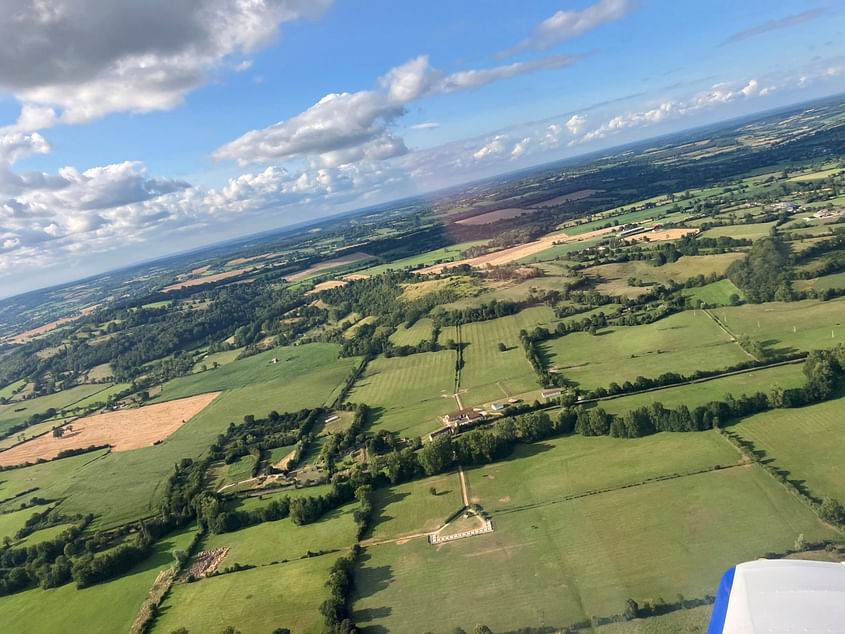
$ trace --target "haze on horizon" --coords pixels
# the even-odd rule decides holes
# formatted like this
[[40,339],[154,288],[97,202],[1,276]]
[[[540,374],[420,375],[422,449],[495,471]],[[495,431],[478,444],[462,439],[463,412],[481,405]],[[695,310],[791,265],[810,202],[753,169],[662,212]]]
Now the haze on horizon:
[[839,37],[845,13],[835,1],[672,2],[667,0],[582,0],[489,8],[469,3],[430,2],[424,11],[381,1],[368,3],[366,12],[350,1],[314,0],[199,0],[187,6],[159,0],[115,5],[105,0],[0,0],[5,17],[0,27],[0,229],[0,296],[12,295],[197,247],[663,134],[843,92],[845,45]]

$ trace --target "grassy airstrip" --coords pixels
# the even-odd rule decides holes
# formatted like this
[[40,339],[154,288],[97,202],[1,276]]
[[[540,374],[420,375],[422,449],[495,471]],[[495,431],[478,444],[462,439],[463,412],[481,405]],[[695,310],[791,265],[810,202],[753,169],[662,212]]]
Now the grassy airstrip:
[[618,326],[602,330],[596,337],[581,331],[543,342],[540,347],[548,359],[549,365],[582,388],[606,387],[611,380],[620,384],[626,380],[633,381],[639,376],[654,378],[666,372],[690,374],[699,369],[714,370],[735,365],[748,360],[749,356],[702,311],[685,311],[646,325],[626,327]]
[[452,350],[412,355],[408,357],[378,358],[369,363],[363,376],[357,383],[347,399],[352,402],[365,403],[376,408],[375,414],[374,429],[385,429],[410,437],[425,434],[439,427],[437,417],[457,408],[455,399],[449,396],[453,393],[456,355]]
[[45,590],[38,588],[0,598],[0,612],[3,616],[3,630],[10,632],[127,632],[160,570],[171,567],[175,562],[171,553],[175,550],[185,550],[193,539],[193,529],[171,535],[156,543],[152,556],[117,579],[81,590],[72,583],[57,588]]
[[[756,466],[735,467],[562,501],[567,495],[601,486],[618,487],[660,474],[735,462],[739,454],[716,434],[664,435],[640,441],[567,438],[522,449],[517,458],[543,453],[543,461],[512,459],[469,471],[471,494],[492,514],[495,533],[432,548],[424,539],[367,548],[357,582],[358,594],[354,616],[359,625],[401,630],[403,623],[414,622],[420,630],[447,631],[458,625],[466,629],[482,621],[495,631],[542,625],[563,626],[595,616],[608,616],[622,612],[626,598],[675,598],[678,593],[698,597],[712,593],[722,572],[736,562],[791,547],[799,531],[811,540],[834,536],[801,502],[787,495],[776,481]],[[504,601],[490,602],[489,596],[507,597]],[[659,512],[651,503],[661,499]]]

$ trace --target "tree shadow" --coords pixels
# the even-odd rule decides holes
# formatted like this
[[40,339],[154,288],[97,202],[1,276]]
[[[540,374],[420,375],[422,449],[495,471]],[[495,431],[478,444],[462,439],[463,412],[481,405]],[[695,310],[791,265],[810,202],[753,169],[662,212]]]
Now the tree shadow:
[[410,493],[399,493],[390,488],[378,489],[379,493],[376,499],[375,508],[370,526],[366,532],[365,537],[372,537],[375,527],[384,522],[395,518],[385,513],[386,510],[390,505],[401,501],[410,495]]

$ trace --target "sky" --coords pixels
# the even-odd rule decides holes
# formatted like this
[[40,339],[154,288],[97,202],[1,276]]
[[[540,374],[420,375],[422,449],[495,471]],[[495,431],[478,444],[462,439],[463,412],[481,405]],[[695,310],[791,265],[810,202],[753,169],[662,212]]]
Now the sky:
[[209,244],[700,125],[845,92],[845,6],[838,0],[587,0],[512,2],[429,0],[424,3],[359,0],[0,0],[0,221],[0,298]]

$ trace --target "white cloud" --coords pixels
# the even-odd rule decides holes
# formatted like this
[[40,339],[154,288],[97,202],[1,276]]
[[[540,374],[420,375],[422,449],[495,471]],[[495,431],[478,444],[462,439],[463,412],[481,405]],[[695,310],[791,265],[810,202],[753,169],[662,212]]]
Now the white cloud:
[[632,3],[628,0],[601,0],[581,11],[575,10],[560,10],[536,26],[530,36],[518,44],[501,52],[499,56],[504,57],[512,56],[525,50],[545,50],[603,24],[621,19],[627,15],[632,9]]
[[570,134],[575,135],[579,134],[583,129],[586,123],[586,117],[576,114],[575,113],[566,123],[566,127],[570,133]]
[[[300,114],[260,130],[253,130],[217,149],[212,155],[219,160],[235,160],[242,166],[254,163],[266,163],[296,159],[308,159],[315,165],[335,167],[361,160],[381,160],[402,155],[408,151],[403,140],[388,130],[398,118],[405,115],[405,105],[426,95],[445,94],[479,87],[496,81],[542,70],[569,66],[583,55],[558,55],[488,69],[460,71],[448,76],[430,65],[428,56],[422,55],[390,70],[377,81],[377,89],[351,93],[329,94]],[[427,123],[420,126],[433,127]]]
[[[143,112],[171,108],[181,103],[185,95],[208,81],[211,73],[231,58],[247,54],[273,41],[280,24],[303,17],[318,18],[333,0],[196,0],[188,3],[169,0],[145,0],[141,2],[117,2],[107,0],[0,0],[3,17],[0,23],[0,90],[13,94],[27,106],[38,105],[59,109],[61,122],[80,123],[117,111]],[[37,122],[42,128],[56,121],[43,110]],[[248,61],[233,59],[236,70],[246,70]]]
[[501,154],[505,152],[505,144],[509,138],[503,135],[498,135],[474,153],[473,154],[473,158],[478,161],[492,156]]
[[413,129],[430,129],[434,128],[439,127],[440,124],[436,122],[422,122],[424,123],[415,124],[410,127]]

